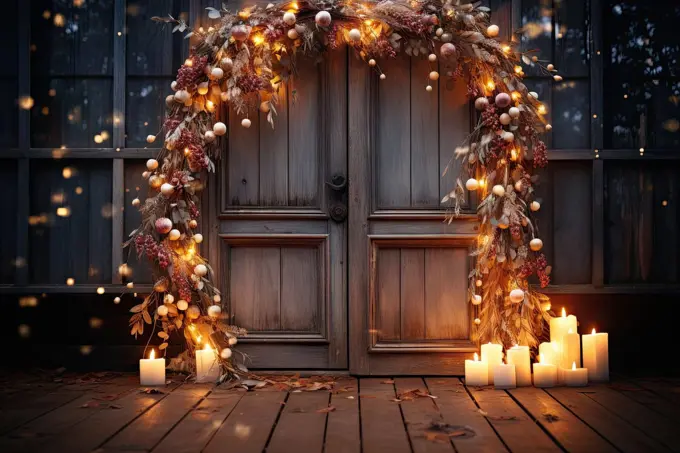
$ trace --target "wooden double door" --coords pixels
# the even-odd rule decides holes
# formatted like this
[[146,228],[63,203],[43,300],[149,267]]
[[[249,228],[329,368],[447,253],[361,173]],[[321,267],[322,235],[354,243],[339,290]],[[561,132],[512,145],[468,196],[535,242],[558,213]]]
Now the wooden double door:
[[262,113],[251,112],[252,127],[242,129],[238,115],[230,115],[230,135],[210,206],[216,219],[209,243],[211,260],[219,262],[219,277],[232,321],[250,332],[239,344],[251,368],[324,370],[347,369],[356,374],[455,374],[463,371],[463,360],[476,349],[470,338],[473,315],[467,294],[467,277],[470,267],[469,251],[477,226],[473,217],[466,215],[447,225],[439,200],[453,186],[455,167],[441,177],[456,147],[469,131],[470,113],[462,83],[425,92],[428,62],[404,57],[383,64],[387,79],[381,82],[366,65],[344,50],[327,55],[323,62],[299,61],[299,76],[280,89],[281,102],[273,130]]

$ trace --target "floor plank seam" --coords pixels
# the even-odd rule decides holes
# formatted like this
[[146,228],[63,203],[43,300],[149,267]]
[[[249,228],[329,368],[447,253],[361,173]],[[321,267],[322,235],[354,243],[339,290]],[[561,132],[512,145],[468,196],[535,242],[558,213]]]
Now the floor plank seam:
[[572,414],[579,420],[588,427],[594,432],[608,443],[616,450],[622,453],[626,453],[618,447],[613,443],[606,437],[596,429],[580,417],[572,410],[568,406],[564,404],[549,392],[544,389],[543,391],[550,397]]
[[[432,401],[439,414],[441,419],[445,422],[445,420],[440,408],[436,400],[432,398]],[[455,453],[459,453],[459,451],[456,447],[455,443],[451,437],[449,437],[449,442],[453,449]],[[422,378],[423,382],[428,393],[432,395],[432,393],[429,387],[425,378]]]
[[[508,452],[512,452],[509,446],[499,433],[496,428],[485,415],[484,418],[493,431],[504,446]],[[478,409],[480,411],[482,411],[481,407],[478,402],[474,397],[469,389],[459,377],[459,381],[472,401]]]
[[[327,435],[329,418],[329,413],[331,412],[326,412],[325,423],[324,427],[323,440],[321,453],[325,453],[326,449],[326,439]],[[332,394],[329,390],[328,397],[327,406],[330,407],[332,399]]]
[[266,453],[267,449],[269,446],[272,438],[281,416],[284,410],[290,396],[290,392],[286,392],[286,395],[283,402],[285,404],[281,404],[278,412],[271,429],[267,439],[264,447],[262,453]]
[[566,453],[568,453],[568,451],[550,431],[544,426],[542,422],[535,417],[531,413],[526,407],[524,407],[518,399],[514,397],[514,395],[506,390],[505,392],[534,422],[559,448]]
[[213,389],[211,389],[204,395],[175,423],[168,429],[165,433],[148,451],[151,452],[160,445],[160,444],[189,414],[193,411],[212,393]]
[[[415,453],[413,444],[406,420],[404,414],[401,402],[397,403],[398,404],[401,417],[403,425],[407,438],[411,453]],[[399,398],[398,397],[395,378],[391,377],[390,379],[395,383],[392,384],[395,398]]]
[[364,453],[363,425],[362,419],[361,402],[361,379],[357,379],[357,408],[359,412],[359,427],[360,449],[360,453]]
[[[631,394],[631,392],[618,389],[612,386],[608,387],[621,395],[632,401],[642,405],[657,414],[665,418],[675,422],[676,420],[669,418],[667,414],[655,407],[647,402],[636,400]],[[645,392],[649,392],[648,390],[640,386],[636,385],[634,386],[641,391]],[[657,397],[659,396],[650,392],[653,396]],[[630,384],[634,384],[632,380]],[[680,413],[680,411],[677,412]]]
[[244,397],[245,393],[242,393],[230,411],[226,415],[223,419],[218,427],[214,430],[200,450],[201,453],[205,451],[205,450],[212,441],[213,439],[222,428],[227,420],[236,409],[242,398]]

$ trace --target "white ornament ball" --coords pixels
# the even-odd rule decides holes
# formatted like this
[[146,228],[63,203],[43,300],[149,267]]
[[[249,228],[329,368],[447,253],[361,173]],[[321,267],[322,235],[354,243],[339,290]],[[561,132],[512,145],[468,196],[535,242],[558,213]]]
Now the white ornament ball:
[[178,310],[184,311],[185,310],[188,308],[188,302],[184,300],[179,300],[176,305],[177,305]]
[[523,290],[517,288],[512,290],[509,295],[510,299],[513,303],[518,303],[523,301],[525,296],[525,294]]
[[147,143],[153,143],[155,141],[156,137],[153,135],[148,135],[146,139]]
[[171,84],[171,88],[173,91],[177,91],[178,87],[177,89],[177,81],[172,81]]
[[508,113],[505,113],[501,114],[499,119],[501,124],[504,125],[509,125],[511,121],[511,118],[509,114]]
[[233,38],[238,41],[245,41],[248,37],[250,33],[250,32],[249,28],[245,25],[236,25],[231,28],[231,33]]
[[216,134],[212,131],[206,131],[204,135],[204,138],[206,143],[210,143],[214,142],[216,138]]
[[200,277],[204,277],[208,272],[207,266],[203,264],[199,264],[194,267],[194,274]]
[[144,179],[148,179],[150,177],[151,173],[148,171],[144,171],[142,174],[142,178]]
[[477,287],[481,287],[483,284],[482,280],[481,279],[477,279],[475,283]]
[[208,93],[209,89],[209,82],[203,82],[199,84],[197,88],[197,91],[199,95],[205,95]]
[[139,198],[136,198],[132,200],[132,206],[138,207],[136,206],[138,206],[142,203],[141,202]]
[[174,301],[174,296],[171,294],[166,294],[166,296],[164,298],[164,303],[169,304],[173,303]]
[[477,294],[473,296],[472,303],[474,305],[480,305],[482,302],[482,296]]
[[167,315],[169,311],[168,307],[164,306],[166,305],[162,305],[157,308],[157,312],[158,316],[167,316]]
[[375,59],[369,59],[368,64],[372,67],[376,66],[377,63]]
[[220,355],[223,359],[227,360],[228,359],[232,356],[232,352],[231,349],[227,348],[225,348],[221,350]]
[[181,235],[180,231],[176,229],[172,229],[169,233],[168,235],[168,239],[172,241],[174,241],[178,240],[181,236]]
[[285,12],[283,16],[283,20],[287,25],[292,26],[296,21],[296,17],[294,13],[290,12]]
[[481,324],[481,320],[479,318],[475,318],[474,320],[474,324],[476,325],[480,325]]
[[197,228],[198,224],[196,220],[192,219],[189,223],[189,227],[193,229]]
[[438,59],[437,58],[436,54],[429,54],[428,59],[430,62],[434,62]]
[[193,305],[189,307],[188,308],[186,314],[189,319],[196,319],[200,317],[200,310],[198,306],[194,305]]
[[385,80],[386,78],[386,74],[382,73],[379,78],[381,79],[379,80]]
[[218,122],[213,125],[213,130],[214,134],[218,136],[222,136],[226,134],[227,130],[227,126],[222,122]]
[[499,26],[494,24],[495,25],[490,25],[487,29],[487,35],[490,37],[497,37],[499,34]]
[[531,91],[530,93],[529,91],[529,96],[534,97],[532,98],[538,99],[539,96],[538,95],[536,92]]
[[441,27],[439,28],[437,28],[436,32],[436,36],[439,37],[441,37],[443,35],[444,31]]
[[439,79],[439,73],[436,71],[431,71],[429,74],[429,79],[433,81],[435,81]]
[[506,131],[504,132],[501,135],[503,139],[504,140],[507,142],[513,142],[515,137],[514,138],[514,134],[511,132]]
[[523,187],[522,182],[520,179],[519,181],[515,182],[514,187],[516,192],[521,192]]
[[505,188],[501,185],[494,185],[492,189],[493,194],[499,197],[501,197],[505,195]]
[[542,240],[538,238],[535,238],[530,241],[530,244],[529,244],[532,251],[538,251],[542,249],[543,245],[543,244]]
[[530,204],[530,210],[534,212],[535,212],[539,211],[541,206],[539,202],[535,201],[532,201]]
[[478,110],[484,110],[489,106],[489,102],[487,98],[485,97],[480,97],[475,100],[475,108]]
[[471,178],[466,181],[466,186],[467,190],[472,191],[474,191],[478,189],[479,188],[479,184],[477,180],[473,178]]
[[203,242],[203,237],[201,233],[193,235],[193,239],[195,243],[199,244]]
[[454,44],[450,43],[445,43],[441,46],[440,51],[442,58],[446,59],[450,59],[454,57],[456,53],[456,48]]
[[204,286],[204,283],[201,281],[200,281],[196,284],[195,288],[199,291],[203,290]]
[[169,196],[173,194],[175,190],[175,188],[172,184],[168,183],[165,183],[161,185],[161,193],[165,196]]
[[250,127],[252,123],[250,119],[246,118],[244,118],[241,122],[242,127],[246,128],[250,128]]
[[191,96],[189,92],[185,90],[180,90],[176,92],[174,96],[175,100],[181,103],[185,103],[191,99]]
[[208,307],[208,314],[209,316],[214,318],[219,317],[222,311],[221,307],[218,305],[212,305]]
[[288,30],[287,35],[289,39],[294,40],[298,38],[299,37],[299,33],[298,32],[295,28],[292,28]]
[[520,109],[516,107],[511,107],[508,111],[509,116],[512,118],[518,118],[520,115]]
[[159,165],[158,161],[155,159],[150,159],[146,161],[146,166],[149,171],[153,171],[157,169]]
[[237,344],[238,341],[236,337],[229,337],[228,341],[229,345],[233,346],[233,345]]
[[115,297],[114,300],[113,300],[115,304],[119,304],[121,300],[121,298],[119,297]]
[[545,130],[548,131],[552,130],[552,125],[548,124],[545,125]]
[[330,13],[326,11],[320,11],[316,14],[315,19],[315,21],[317,25],[324,27],[328,27],[331,23],[332,19]]
[[433,88],[431,85],[427,85],[426,87],[426,91],[429,92],[430,92],[434,89]]
[[361,40],[361,32],[357,29],[351,29],[348,34],[349,37],[351,41],[357,42]]
[[212,69],[210,75],[213,80],[218,80],[224,77],[224,72],[221,68],[217,68],[217,67]]
[[554,65],[552,64],[548,64],[546,67],[547,70],[552,71],[554,70]]
[[228,71],[232,69],[233,65],[233,60],[232,62],[231,58],[226,57],[221,59],[220,64],[221,65],[223,69]]
[[454,36],[450,33],[443,33],[440,38],[443,42],[447,43],[452,41],[453,37]]

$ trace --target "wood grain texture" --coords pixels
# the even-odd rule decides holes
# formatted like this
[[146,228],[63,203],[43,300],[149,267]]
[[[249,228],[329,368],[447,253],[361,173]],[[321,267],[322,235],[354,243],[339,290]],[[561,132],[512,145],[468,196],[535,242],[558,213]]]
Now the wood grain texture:
[[468,268],[468,253],[466,248],[430,248],[425,250],[425,338],[430,339],[469,339],[470,320],[468,312],[469,305],[466,297]]
[[407,453],[411,451],[407,434],[398,404],[392,401],[395,397],[394,384],[383,384],[381,379],[362,379],[360,383],[360,403],[363,451],[367,453],[388,451],[395,453]]
[[260,155],[259,166],[260,195],[258,205],[263,206],[284,206],[288,204],[289,170],[288,154],[289,150],[289,128],[290,86],[282,83],[279,88],[278,92],[280,104],[277,108],[278,114],[275,119],[275,127],[273,128],[262,120],[260,128],[260,140],[259,151]]
[[446,194],[453,190],[463,162],[455,158],[454,153],[456,146],[462,143],[469,133],[471,120],[470,107],[466,94],[466,84],[464,80],[459,79],[454,82],[449,80],[439,83],[439,125],[438,129],[439,139],[439,175],[441,176],[439,196],[439,201]]
[[623,395],[641,404],[657,413],[662,415],[671,420],[680,421],[680,415],[675,405],[663,396],[657,394],[630,381],[626,381],[625,383],[621,382],[612,385],[611,388]]
[[321,332],[321,318],[324,310],[322,305],[324,292],[321,287],[325,282],[319,256],[318,248],[300,247],[283,247],[281,251],[281,330],[287,331],[316,332]]
[[325,453],[359,453],[361,449],[360,422],[359,411],[359,381],[354,378],[348,378],[336,382],[335,390],[342,389],[346,391],[332,393],[330,405],[334,407],[334,411],[328,413],[325,441]]
[[401,251],[401,277],[400,281],[401,319],[401,339],[405,341],[414,340],[422,340],[425,336],[425,294],[426,290],[425,285],[425,249],[419,248],[403,248]]
[[257,206],[260,201],[260,153],[260,128],[269,129],[269,124],[260,124],[260,116],[255,114],[249,116],[252,123],[250,128],[246,129],[241,126],[241,118],[234,109],[230,109],[228,117],[228,136],[220,138],[220,142],[227,142],[227,158],[223,162],[223,170],[226,171],[228,183],[225,188],[225,204],[236,206]]
[[[313,392],[291,393],[282,412],[266,451],[272,453],[300,452],[321,453],[323,447],[327,413],[330,397],[329,393],[324,391]],[[304,425],[304,432],[299,431]]]
[[461,453],[472,452],[502,452],[507,450],[485,418],[484,418],[458,378],[426,378],[428,388],[432,394],[438,397],[436,403],[445,423],[455,426],[468,427],[475,432],[475,436],[466,438],[452,438],[453,443],[457,451]]
[[376,318],[375,323],[379,340],[395,340],[400,339],[400,298],[399,287],[400,265],[400,249],[381,249],[378,251],[377,268],[377,309],[375,314]]

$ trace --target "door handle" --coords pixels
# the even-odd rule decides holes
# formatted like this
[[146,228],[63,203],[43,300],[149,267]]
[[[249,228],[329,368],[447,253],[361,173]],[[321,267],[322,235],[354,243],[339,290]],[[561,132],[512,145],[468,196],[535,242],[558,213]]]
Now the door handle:
[[342,193],[346,191],[347,187],[347,180],[343,175],[339,174],[332,175],[331,181],[327,181],[325,185],[328,185],[331,190]]

